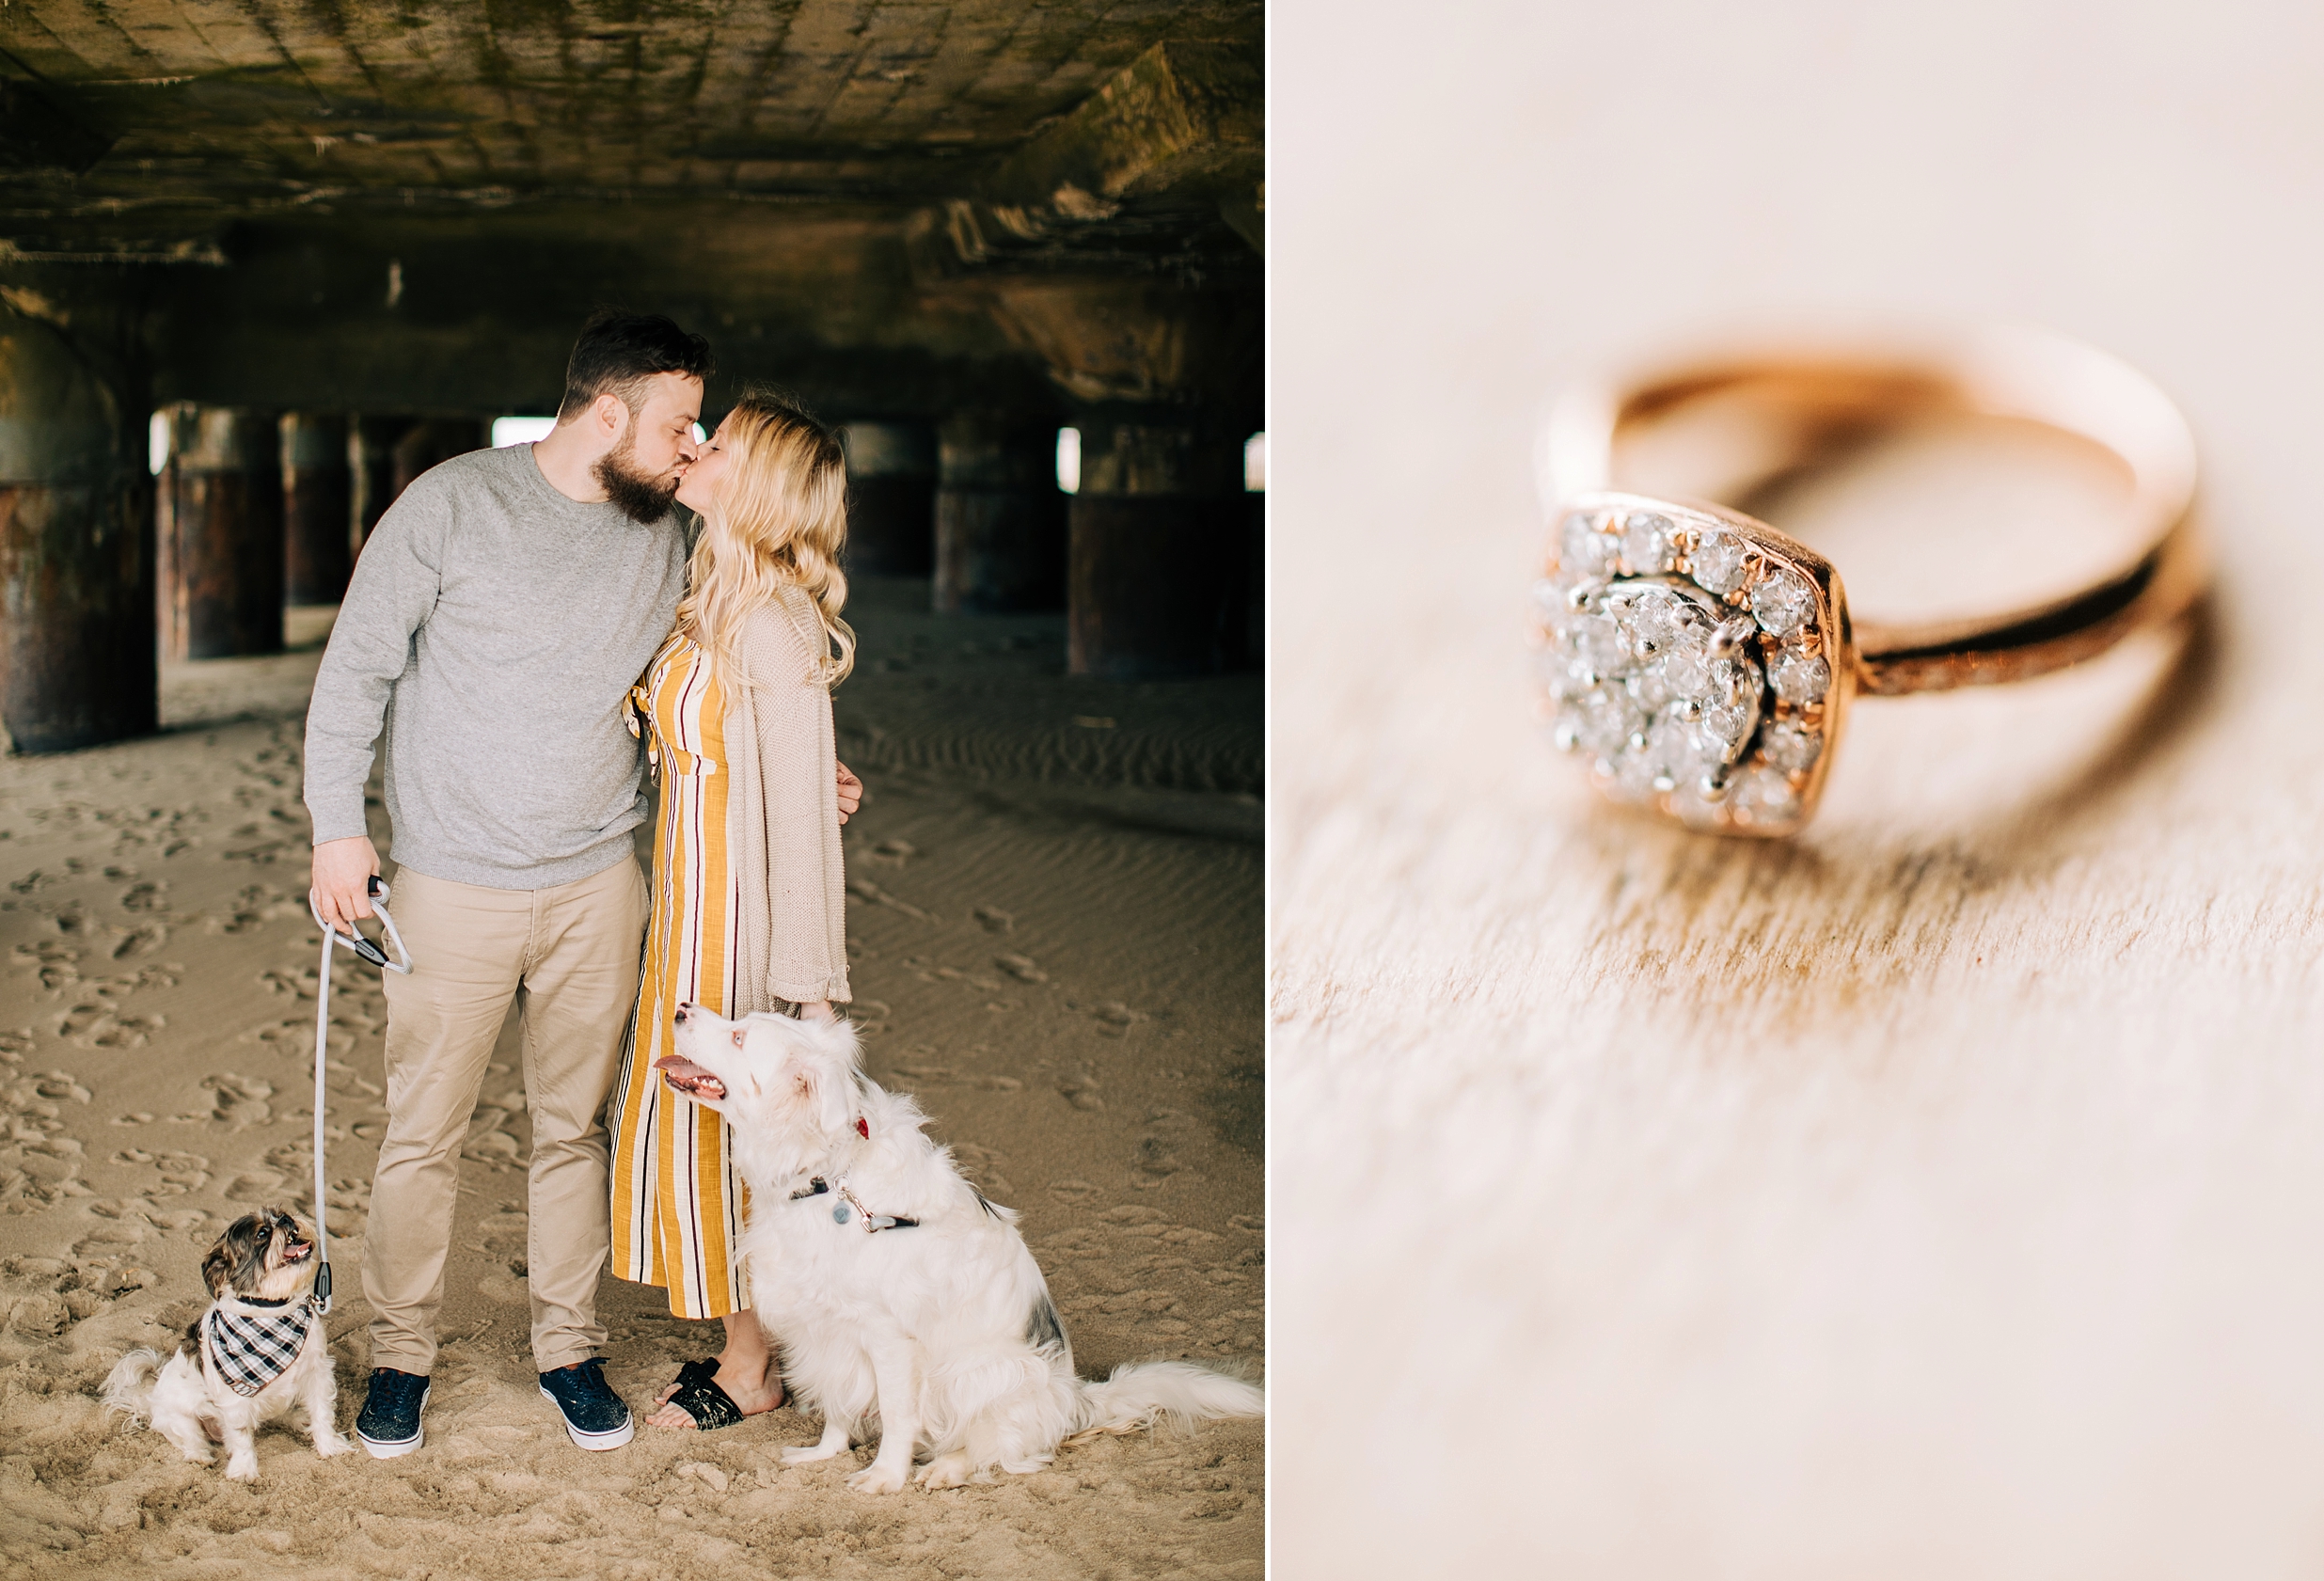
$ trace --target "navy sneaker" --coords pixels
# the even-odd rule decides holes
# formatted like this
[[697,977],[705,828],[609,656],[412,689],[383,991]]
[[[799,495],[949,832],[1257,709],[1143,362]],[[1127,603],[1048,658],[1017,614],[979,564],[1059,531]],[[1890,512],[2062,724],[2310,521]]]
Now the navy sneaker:
[[421,1447],[424,1435],[420,1418],[430,1388],[430,1378],[384,1368],[372,1371],[367,1399],[356,1421],[356,1435],[366,1450],[374,1458],[394,1458]]
[[541,1391],[561,1412],[573,1443],[587,1450],[610,1450],[631,1442],[636,1427],[627,1407],[602,1379],[603,1358],[593,1358],[576,1366],[539,1374]]

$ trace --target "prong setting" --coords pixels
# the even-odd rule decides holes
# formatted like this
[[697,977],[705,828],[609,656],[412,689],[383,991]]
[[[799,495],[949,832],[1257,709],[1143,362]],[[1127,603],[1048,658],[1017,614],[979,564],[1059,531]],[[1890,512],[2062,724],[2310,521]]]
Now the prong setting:
[[1715,656],[1727,656],[1755,639],[1760,629],[1756,621],[1748,615],[1738,615],[1721,624],[1709,638],[1711,650]]

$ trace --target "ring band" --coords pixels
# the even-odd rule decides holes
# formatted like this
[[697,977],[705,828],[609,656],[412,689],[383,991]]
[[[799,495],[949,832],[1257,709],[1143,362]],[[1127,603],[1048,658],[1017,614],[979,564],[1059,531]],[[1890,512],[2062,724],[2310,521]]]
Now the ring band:
[[[1795,833],[1815,811],[1852,699],[2021,680],[2091,658],[2137,630],[2174,620],[2200,595],[2208,575],[2195,517],[2196,448],[2183,418],[2157,387],[2123,362],[2064,339],[2034,331],[1994,331],[1936,343],[1738,353],[1575,386],[1554,407],[1538,457],[1553,526],[1544,577],[1537,585],[1535,639],[1557,744],[1589,757],[1601,791],[1704,830],[1762,836]],[[1640,427],[1712,400],[1738,403],[1755,415],[1756,453],[1731,455],[1721,492],[1743,498],[1858,435],[1946,414],[2027,420],[2097,444],[2126,467],[2131,485],[2119,567],[2069,596],[1981,619],[1913,624],[1853,624],[1839,571],[1820,554],[1751,516],[1718,503],[1629,491],[1620,470],[1621,442]]]

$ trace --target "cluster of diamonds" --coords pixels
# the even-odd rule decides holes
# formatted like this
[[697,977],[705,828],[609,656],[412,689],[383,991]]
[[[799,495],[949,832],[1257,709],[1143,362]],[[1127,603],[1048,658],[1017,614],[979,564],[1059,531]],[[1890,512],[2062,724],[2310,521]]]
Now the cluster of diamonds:
[[1570,511],[1559,523],[1555,566],[1536,591],[1542,641],[1540,670],[1554,708],[1553,736],[1559,749],[1589,757],[1599,789],[1619,801],[1652,805],[1698,828],[1781,829],[1799,821],[1810,774],[1824,750],[1831,671],[1814,588],[1808,577],[1710,517],[1664,509],[1586,508]]

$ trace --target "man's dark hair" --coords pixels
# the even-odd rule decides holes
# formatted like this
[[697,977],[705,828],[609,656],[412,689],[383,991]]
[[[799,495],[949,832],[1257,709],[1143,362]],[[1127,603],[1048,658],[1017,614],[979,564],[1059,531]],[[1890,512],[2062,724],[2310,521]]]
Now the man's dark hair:
[[709,342],[704,337],[686,332],[666,315],[634,314],[607,309],[596,312],[585,324],[569,360],[563,398],[558,414],[561,421],[577,417],[600,395],[609,391],[621,398],[634,417],[643,403],[645,381],[656,373],[678,372],[706,381],[714,368]]

